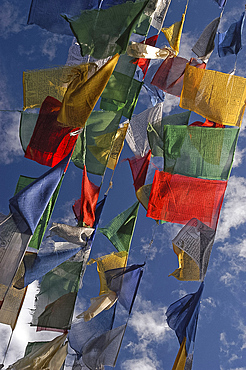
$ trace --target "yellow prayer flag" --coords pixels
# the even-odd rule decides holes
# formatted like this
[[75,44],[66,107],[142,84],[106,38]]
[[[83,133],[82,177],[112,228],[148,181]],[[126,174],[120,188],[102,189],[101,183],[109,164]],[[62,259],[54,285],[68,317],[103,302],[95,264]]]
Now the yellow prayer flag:
[[187,356],[186,349],[186,338],[185,336],[182,342],[176,358],[173,366],[172,370],[184,370]]
[[199,267],[196,263],[189,255],[179,248],[174,244],[173,245],[173,249],[178,258],[179,264],[179,268],[169,275],[169,276],[173,276],[177,279],[183,281],[199,281],[200,279],[200,272]]
[[64,126],[75,127],[84,127],[86,122],[104,89],[117,63],[119,58],[119,54],[116,54],[94,74],[87,80],[77,80],[71,83],[68,87],[63,99],[62,104],[57,120],[59,122]]
[[153,184],[146,184],[139,188],[136,193],[136,196],[138,200],[143,206],[147,211],[148,208],[148,204],[151,191],[152,185]]
[[240,127],[245,109],[246,95],[246,78],[211,70],[205,70],[194,67],[187,64],[185,71],[184,78],[183,87],[180,100],[180,107],[186,109],[193,111],[201,115],[211,121],[221,124]]
[[164,34],[168,41],[171,47],[177,54],[179,53],[179,49],[182,32],[185,19],[185,17],[187,9],[187,5],[186,4],[185,10],[182,16],[181,21],[175,23],[170,26],[171,27],[166,28],[162,28],[161,30]]
[[107,164],[107,168],[114,170],[116,166],[120,155],[124,145],[124,142],[125,138],[129,123],[125,123],[124,126],[118,129],[114,138],[114,140],[113,145],[111,150],[109,159]]
[[96,145],[88,145],[87,148],[93,155],[101,164],[106,165],[111,149],[112,144],[113,146],[113,141],[116,134],[115,130],[114,132],[103,134],[94,138],[95,144]]

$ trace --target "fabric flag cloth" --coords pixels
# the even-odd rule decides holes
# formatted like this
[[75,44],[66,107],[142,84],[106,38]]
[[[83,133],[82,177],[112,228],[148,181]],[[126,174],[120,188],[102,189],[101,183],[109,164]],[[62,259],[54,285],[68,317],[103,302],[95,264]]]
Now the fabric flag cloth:
[[208,24],[204,30],[194,46],[193,45],[192,50],[198,57],[198,58],[204,61],[207,61],[210,57],[213,51],[215,46],[214,42],[218,27],[219,26],[221,17],[218,17]]
[[101,312],[106,309],[106,310],[111,308],[115,303],[118,299],[116,293],[112,291],[109,291],[109,292],[90,299],[91,303],[90,307],[85,311],[76,317],[79,318],[83,317],[84,321],[87,322],[89,321],[96,316]]
[[108,287],[112,291],[116,293],[119,301],[128,312],[130,315],[132,308],[135,299],[140,282],[143,272],[143,268],[144,264],[141,265],[133,265],[122,268],[114,269],[105,271],[105,275]]
[[183,83],[185,68],[188,63],[193,66],[198,68],[205,69],[207,64],[198,62],[195,58],[191,58],[190,61],[184,58],[178,56],[176,57],[169,57],[165,60],[163,62],[155,74],[151,82],[151,84],[168,93],[169,94],[179,97],[181,94]]
[[[131,35],[137,25],[140,18],[148,2],[149,1],[140,1],[136,3],[129,1],[123,4],[115,5],[107,9],[98,9],[86,11],[81,11],[79,15],[72,17],[65,15],[63,17],[70,25],[72,32],[76,37],[81,49],[81,55],[83,56],[87,54],[99,59],[107,57],[116,53],[120,54],[125,52]],[[146,34],[146,29],[143,34]]]
[[117,54],[113,57],[96,72],[92,76],[86,80],[83,76],[79,75],[71,82],[67,89],[62,102],[62,106],[59,112],[57,119],[63,126],[69,126],[74,128],[79,127],[84,127],[86,122],[104,89],[107,84],[110,77],[116,65],[119,58],[119,54]]
[[75,215],[78,221],[89,227],[93,227],[95,220],[95,212],[99,194],[100,190],[100,187],[91,182],[88,178],[85,165],[84,167],[81,192],[81,198],[74,203],[73,210]]
[[180,103],[180,108],[188,109],[197,113],[211,121],[221,124],[240,127],[245,109],[246,91],[246,80],[245,78],[216,71],[199,69],[192,66],[187,65],[185,70],[183,90],[181,94]]
[[236,54],[237,56],[238,52],[242,49],[242,33],[245,17],[245,12],[243,12],[239,21],[232,24],[231,25],[228,30],[224,33],[218,33],[218,53],[220,57],[227,56],[225,55],[232,54]]
[[26,253],[24,257],[21,265],[19,269],[20,273],[19,280],[15,279],[14,288],[21,289],[32,283],[32,282],[41,278],[47,273],[67,260],[71,257],[78,253],[82,246],[76,246],[72,244],[64,242],[64,243],[56,242],[58,243],[54,243],[54,250],[47,252],[31,253]]
[[[166,312],[167,322],[170,328],[174,330],[176,334],[179,341],[180,345],[185,342],[186,355],[189,351],[191,342],[195,342],[196,331],[199,311],[200,307],[200,301],[204,286],[204,283],[202,282],[197,292],[189,294],[183,297],[169,306]],[[179,367],[176,368],[179,369]]]
[[90,228],[75,226],[71,226],[66,224],[56,223],[53,222],[51,228],[49,229],[50,233],[49,237],[55,235],[56,235],[64,239],[68,242],[79,245],[81,247],[86,247],[88,238],[91,236],[95,229],[94,228]]
[[193,259],[183,250],[179,248],[175,245],[173,243],[173,250],[176,255],[178,259],[178,261],[179,267],[176,269],[170,274],[167,276],[172,276],[181,281],[199,281],[200,279],[200,272],[199,267]]
[[90,249],[84,250],[81,249],[78,253],[67,261],[58,266],[46,274],[42,279],[40,285],[40,290],[36,297],[35,309],[32,315],[32,326],[38,326],[37,330],[47,330],[64,331],[70,329],[71,325],[74,307],[77,293],[82,283],[82,279],[86,268],[86,264],[90,253]]
[[189,125],[191,126],[206,127],[221,128],[225,128],[225,125],[220,124],[210,121],[207,119],[204,122],[198,121],[193,122]]
[[105,364],[107,366],[115,367],[117,359],[120,349],[123,338],[126,328],[126,324],[119,327],[117,327],[93,339],[86,343],[83,349],[82,358],[86,366],[90,369],[103,369]]
[[117,112],[97,111],[93,111],[86,124],[85,133],[82,133],[78,138],[72,157],[73,164],[82,169],[86,165],[87,172],[99,175],[103,175],[110,157],[110,155],[121,117],[121,114]]
[[[97,336],[99,336],[105,332],[112,329],[115,316],[115,312],[116,306],[112,306],[109,310],[105,310],[100,313],[96,316],[95,316],[93,320],[86,322],[82,319],[75,319],[72,323],[71,328],[68,335],[69,344],[76,353],[78,357],[82,355],[83,348],[86,343]],[[83,335],[80,334],[83,333]]]
[[9,207],[14,216],[18,214],[24,219],[33,234],[40,220],[40,219],[48,204],[52,195],[56,189],[63,175],[67,165],[68,161],[68,156],[65,158],[54,167],[38,178],[19,192],[13,197],[9,201]]
[[139,157],[141,158],[135,157],[125,159],[128,160],[130,165],[134,182],[133,184],[135,188],[136,193],[138,189],[144,185],[151,157],[151,151],[150,151],[143,157]]
[[[39,249],[45,233],[47,227],[53,211],[60,189],[63,179],[63,175],[59,183],[51,197],[49,202],[43,213],[39,222],[29,242],[28,247],[30,248]],[[37,179],[34,178],[26,177],[21,175],[16,186],[15,194],[17,193]]]
[[159,103],[159,104],[142,112],[137,115],[134,115],[130,121],[126,136],[126,140],[131,150],[135,156],[140,156],[142,157],[146,155],[150,149],[147,136],[147,128],[148,122],[152,123],[161,121],[162,117],[163,109],[163,103]]
[[112,220],[103,228],[97,229],[106,236],[119,252],[124,251],[128,252],[130,248],[131,243],[137,218],[138,211],[139,207],[139,203],[137,200],[131,207],[119,214]]
[[239,133],[239,129],[233,128],[223,128],[203,127],[190,126],[164,125],[163,145],[164,171],[172,174],[176,173],[187,176],[218,180],[227,180],[230,174]]
[[156,170],[155,174],[148,205],[147,217],[150,217],[156,220],[162,220],[175,223],[185,224],[192,218],[196,218],[210,227],[215,230],[216,229],[219,216],[227,184],[227,181],[209,180],[189,177],[177,174],[173,175],[169,173]]
[[[162,26],[168,10],[171,0],[153,0],[152,2],[154,5],[155,10],[152,16],[151,25],[153,27],[159,31],[161,30]],[[149,7],[151,2],[151,0],[148,5]]]
[[125,138],[129,124],[127,123],[122,125],[124,126],[122,127],[121,127],[117,130],[113,143],[107,164],[107,168],[114,170],[118,162],[121,152],[123,148]]
[[105,275],[105,271],[112,269],[126,267],[128,255],[128,253],[124,251],[122,252],[114,252],[108,255],[102,256],[96,259],[90,259],[88,263],[88,265],[90,265],[96,262],[97,264],[97,270],[99,275],[100,283],[100,291],[99,295],[101,295],[109,292],[110,291],[108,287]]
[[[62,100],[67,88],[67,85],[73,74],[73,66],[64,66],[62,67],[52,68],[48,69],[32,70],[23,72],[23,103],[24,109],[31,108],[40,107],[47,96],[52,96],[58,100]],[[88,64],[80,65],[81,72],[88,70]]]
[[28,113],[22,110],[21,115],[19,133],[20,141],[23,151],[25,152],[28,145],[31,139],[38,117],[39,114],[37,113]]
[[225,6],[226,2],[226,0],[213,0],[220,6],[218,7],[223,8]]
[[148,204],[151,191],[152,184],[146,184],[139,188],[137,192],[136,191],[136,196],[138,200],[143,206],[146,210],[146,212],[148,208]]
[[29,143],[26,149],[25,157],[47,166],[53,167],[63,159],[72,151],[77,139],[77,135],[69,135],[76,131],[76,129],[61,126],[57,121],[57,117],[61,106],[60,102],[54,98],[48,96],[44,101],[40,109],[40,110],[36,125]]
[[[172,240],[173,248],[177,247],[179,249],[183,251],[195,262],[199,269],[199,280],[204,280],[208,265],[211,252],[215,237],[215,231],[197,219],[193,218],[183,227],[176,237]],[[189,266],[181,266],[181,269],[189,269]],[[180,271],[180,275],[184,272]],[[192,269],[190,272],[192,273]]]
[[148,124],[147,129],[147,134],[149,145],[151,149],[151,154],[154,156],[158,156],[163,157],[164,143],[165,138],[164,137],[164,127],[167,125],[183,125],[187,126],[188,125],[191,112],[187,111],[182,113],[171,115],[165,116],[165,117],[155,122],[151,123]]
[[166,28],[162,28],[161,31],[163,32],[171,47],[176,53],[177,54],[179,53],[179,49],[182,32],[186,14],[188,3],[187,1],[187,4],[185,8],[185,10],[182,16],[181,21],[175,23],[170,26],[171,27]]
[[35,370],[46,369],[48,368],[54,370],[59,370],[65,360],[67,353],[67,344],[63,344],[68,334],[64,334],[53,339],[53,340],[43,344],[39,349],[33,351],[13,364],[8,367],[7,370],[28,370],[30,369]]

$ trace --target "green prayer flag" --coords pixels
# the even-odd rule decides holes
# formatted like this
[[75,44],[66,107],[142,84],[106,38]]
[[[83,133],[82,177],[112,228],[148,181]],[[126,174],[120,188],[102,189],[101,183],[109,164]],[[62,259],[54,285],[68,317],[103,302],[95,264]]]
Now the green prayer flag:
[[139,202],[135,202],[132,206],[118,215],[107,225],[103,228],[98,228],[98,230],[106,236],[119,252],[124,251],[128,252],[129,251],[132,238],[137,218],[138,211],[139,207]]
[[[52,214],[60,189],[64,175],[63,175],[59,183],[48,204],[40,220],[30,241],[28,245],[30,247],[35,249],[39,249],[44,235],[49,221]],[[35,178],[26,177],[21,175],[16,186],[15,194],[27,186],[35,180]]]
[[84,163],[84,154],[85,149],[84,140],[86,140],[86,148],[85,163],[87,172],[99,175],[103,175],[105,170],[113,141],[118,128],[121,117],[121,114],[116,112],[98,111],[93,111],[86,123],[85,132],[80,135],[78,139],[72,156],[72,160],[77,167],[83,169]]

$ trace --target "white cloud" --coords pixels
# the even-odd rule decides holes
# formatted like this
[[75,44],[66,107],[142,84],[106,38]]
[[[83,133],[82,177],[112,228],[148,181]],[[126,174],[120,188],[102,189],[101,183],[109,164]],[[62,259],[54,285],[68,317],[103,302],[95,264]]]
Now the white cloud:
[[17,157],[25,155],[20,143],[19,135],[19,131],[20,113],[18,112],[0,112],[0,122],[1,120],[0,129],[0,139],[1,143],[0,152],[0,162],[3,163],[8,164],[14,161]]
[[51,61],[55,58],[60,44],[65,44],[63,43],[67,40],[67,36],[52,34],[51,36],[47,37],[47,38],[44,43],[41,50],[43,55],[48,56],[48,59]]
[[246,148],[244,148],[241,150],[238,145],[237,145],[234,157],[233,164],[234,169],[235,167],[239,167],[242,163],[244,159],[246,151]]
[[164,113],[169,114],[173,109],[178,107],[180,100],[180,98],[172,95],[170,94],[166,94],[163,107],[163,111]]
[[144,370],[155,370],[160,369],[159,364],[159,362],[151,359],[145,355],[145,356],[138,359],[131,359],[127,360],[122,364],[121,365],[121,369],[124,370],[135,370],[139,369]]
[[22,16],[20,13],[20,7],[8,1],[4,1],[1,5],[0,20],[0,36],[6,39],[9,35],[17,33],[23,30],[24,26],[23,26],[26,22],[26,16]]

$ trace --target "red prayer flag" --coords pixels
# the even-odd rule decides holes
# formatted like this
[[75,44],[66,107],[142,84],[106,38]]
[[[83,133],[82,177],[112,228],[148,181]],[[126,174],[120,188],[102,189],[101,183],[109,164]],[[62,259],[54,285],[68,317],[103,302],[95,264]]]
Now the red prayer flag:
[[175,223],[185,224],[192,218],[196,218],[210,227],[215,230],[216,228],[221,208],[227,184],[227,181],[210,180],[190,177],[176,174],[173,175],[169,173],[161,171],[156,171],[154,178],[148,205],[147,217],[150,217],[156,220],[162,220]]
[[[149,66],[150,60],[150,59],[143,58],[139,58],[135,60],[134,59],[133,64],[136,64],[142,69],[143,73],[143,80],[145,77]],[[145,45],[155,46],[158,38],[158,35],[155,35],[147,39],[146,40],[141,42],[142,43],[147,44]]]
[[48,96],[42,104],[34,131],[29,144],[26,150],[25,157],[47,166],[53,167],[69,154],[72,150],[77,140],[77,135],[71,137],[69,133],[76,131],[78,128],[66,127],[62,127],[60,123],[56,120],[62,103],[53,97]]
[[205,122],[196,121],[189,125],[192,126],[206,127],[221,128],[225,128],[225,125],[213,122],[214,121],[210,121],[207,119],[206,118]]
[[147,173],[150,160],[151,156],[151,152],[149,149],[149,152],[143,157],[138,158],[138,157],[127,158],[126,160],[128,160],[130,165],[134,182],[133,184],[135,188],[136,193],[138,189],[144,185]]
[[170,57],[166,58],[160,66],[153,78],[151,84],[155,85],[160,89],[172,95],[180,97],[183,85],[183,81],[185,68],[187,63],[192,66],[202,69],[206,68],[206,63],[199,63],[195,58],[191,58],[189,62],[186,58],[178,57]]
[[100,186],[97,186],[88,179],[87,173],[85,165],[84,166],[82,184],[81,194],[81,198],[74,203],[73,207],[72,207],[75,215],[78,221],[82,221],[85,224],[90,227],[93,227],[95,220],[95,214],[96,206],[100,190]]

